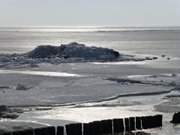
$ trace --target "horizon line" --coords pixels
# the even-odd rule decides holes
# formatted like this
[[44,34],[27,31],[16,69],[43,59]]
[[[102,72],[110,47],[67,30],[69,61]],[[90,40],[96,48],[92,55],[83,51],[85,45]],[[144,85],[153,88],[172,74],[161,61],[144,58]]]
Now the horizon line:
[[36,25],[16,25],[12,26],[0,26],[0,28],[25,28],[29,27],[32,28],[30,27],[35,28],[45,28],[43,27],[49,28],[47,27],[52,28],[58,28],[56,27],[63,28],[171,28],[180,27],[180,25],[166,25],[168,26],[161,25],[163,26],[158,25],[144,26],[127,26],[111,25],[40,25],[42,26]]

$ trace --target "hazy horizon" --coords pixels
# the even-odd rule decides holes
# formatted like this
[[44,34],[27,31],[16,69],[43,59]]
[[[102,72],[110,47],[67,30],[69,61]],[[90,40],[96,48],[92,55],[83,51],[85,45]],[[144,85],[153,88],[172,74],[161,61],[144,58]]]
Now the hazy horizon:
[[159,25],[143,26],[124,26],[108,25],[91,25],[93,26],[87,25],[15,25],[17,26],[13,25],[15,26],[11,25],[13,26],[0,26],[0,28],[28,28],[26,27],[33,28],[175,28],[180,27],[180,25],[170,25],[162,26],[164,25],[160,26],[161,25],[157,26]]
[[140,0],[136,1],[128,0],[111,0],[113,1],[105,0],[90,0],[92,1],[84,0],[78,0],[74,1],[66,0],[31,0],[32,1],[24,0],[0,0],[0,19],[1,17],[0,27],[38,26],[107,26],[130,27],[159,27],[180,26],[180,0],[150,0]]

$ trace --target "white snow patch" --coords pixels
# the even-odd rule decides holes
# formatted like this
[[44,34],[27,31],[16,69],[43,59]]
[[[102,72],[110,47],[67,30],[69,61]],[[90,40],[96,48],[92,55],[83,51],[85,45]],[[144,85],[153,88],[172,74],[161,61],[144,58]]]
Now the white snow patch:
[[11,70],[0,70],[0,74],[24,74],[29,75],[44,76],[59,77],[82,77],[82,75],[74,74],[63,72],[56,72],[42,71],[31,71],[27,70],[23,71]]

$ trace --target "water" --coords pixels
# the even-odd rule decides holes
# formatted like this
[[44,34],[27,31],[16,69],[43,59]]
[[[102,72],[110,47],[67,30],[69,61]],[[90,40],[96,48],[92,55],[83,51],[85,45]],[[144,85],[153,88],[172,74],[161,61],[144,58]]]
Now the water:
[[[72,82],[65,86],[70,89],[73,88],[73,93],[76,92],[75,86],[78,88],[85,88],[78,93],[83,93],[87,86],[98,86],[97,88],[100,88],[98,83],[99,79],[104,78],[107,76],[112,76],[133,75],[148,75],[152,73],[180,73],[178,68],[180,64],[179,60],[180,56],[179,49],[180,51],[180,27],[160,28],[162,27],[150,28],[130,28],[108,27],[25,27],[15,28],[0,28],[0,53],[20,53],[29,51],[35,47],[42,44],[59,45],[63,43],[76,42],[83,43],[89,46],[98,46],[112,48],[124,53],[135,54],[139,54],[156,55],[160,56],[164,54],[168,56],[166,57],[175,58],[168,62],[167,60],[150,63],[143,62],[135,63],[130,62],[128,63],[94,63],[69,65],[63,64],[58,66],[57,72],[54,72],[52,68],[56,71],[55,67],[46,68],[52,70],[52,71],[42,71],[8,71],[9,74],[13,74],[17,73],[20,74],[53,76],[68,76],[72,77],[86,74],[95,76],[92,80],[89,78],[83,79],[78,82],[78,77],[74,86],[70,87]],[[118,107],[104,107],[104,111],[102,107],[96,107],[96,103],[91,105],[95,107],[85,107],[65,108],[65,110],[61,107],[54,110],[42,113],[40,112],[42,118],[44,117],[49,121],[53,120],[52,115],[55,119],[59,119],[72,120],[85,120],[90,121],[96,118],[105,118],[128,115],[135,113],[146,113],[154,111],[154,102],[160,103],[162,99],[158,94],[157,96],[147,97],[131,97],[126,98],[126,97],[103,103],[104,104],[118,104]],[[165,135],[171,134],[178,135],[180,131],[178,127],[170,127],[173,125],[169,124],[164,125],[163,130],[159,130],[155,129],[156,132],[159,132],[158,135],[162,134]],[[21,116],[23,120],[23,115],[25,120],[29,117],[32,121],[32,116],[31,111],[29,115],[26,113]],[[111,89],[108,85],[102,84],[103,91],[105,87]],[[144,86],[142,87],[137,86],[136,89],[143,89],[145,92]],[[130,105],[126,107],[120,105],[129,103]],[[159,68],[166,67],[167,69],[162,70],[157,68]],[[127,92],[131,86],[129,88],[125,88],[124,92]],[[54,87],[54,83],[50,82],[46,85],[52,84]],[[59,79],[55,82],[59,85]],[[135,90],[133,84],[131,89]],[[93,93],[91,88],[89,94]],[[154,68],[146,68],[145,66],[152,67]],[[119,93],[119,85],[117,85],[118,91]],[[152,86],[152,90],[157,89]],[[36,119],[36,113],[33,118]],[[62,70],[62,72],[58,72],[58,70]],[[95,87],[94,91],[97,92]],[[149,86],[147,90],[150,90]],[[123,91],[122,87],[121,94]],[[84,115],[81,113],[84,112]]]
[[123,52],[143,54],[151,54],[156,55],[163,54],[167,54],[171,56],[180,57],[179,49],[180,49],[180,27],[160,28],[130,28],[108,27],[26,27],[19,27],[21,28],[15,27],[17,28],[0,28],[0,53],[5,53],[14,52],[19,53],[28,51],[32,49],[36,46],[44,44],[59,45],[63,43],[75,42],[74,41],[86,44],[90,46],[99,46],[113,48]]

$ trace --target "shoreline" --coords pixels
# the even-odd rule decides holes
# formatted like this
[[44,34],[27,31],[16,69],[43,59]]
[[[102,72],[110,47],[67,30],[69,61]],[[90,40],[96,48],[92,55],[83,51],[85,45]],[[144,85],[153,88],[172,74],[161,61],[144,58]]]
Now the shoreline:
[[[10,108],[21,109],[25,109],[24,113],[20,114],[19,118],[12,121],[32,121],[52,125],[60,125],[57,123],[64,123],[89,121],[107,118],[137,116],[138,113],[140,116],[148,114],[156,114],[162,113],[168,118],[164,120],[165,124],[170,119],[173,112],[168,112],[168,109],[172,109],[174,102],[170,101],[173,100],[179,104],[179,100],[173,96],[176,90],[172,89],[177,87],[177,94],[180,94],[178,91],[178,85],[174,84],[169,86],[172,82],[179,83],[179,72],[177,72],[173,69],[166,69],[162,66],[159,70],[148,67],[149,62],[145,60],[145,64],[124,64],[102,63],[104,64],[88,63],[70,63],[56,65],[44,63],[35,68],[28,68],[34,72],[42,71],[43,72],[66,73],[74,75],[80,75],[80,77],[71,77],[60,76],[56,77],[50,76],[44,76],[14,73],[6,74],[2,74],[0,77],[0,84],[9,87],[3,88],[4,94],[0,91],[1,100],[5,103],[8,103]],[[17,84],[21,82],[26,87],[31,87],[31,89],[25,90],[16,90]],[[158,135],[163,132],[164,129],[153,129],[148,132],[160,132]],[[175,130],[179,131],[179,129],[174,129],[170,124],[165,125],[173,131]],[[162,60],[154,60],[149,63],[160,63]],[[5,97],[12,97],[12,101],[5,100]],[[163,110],[159,109],[165,104],[167,109]],[[58,104],[58,102],[68,102],[68,104]],[[17,106],[21,103],[27,104],[24,106]],[[24,98],[22,101],[17,98],[19,96]],[[114,77],[115,81],[107,80]],[[17,70],[23,71],[26,67]],[[38,106],[32,106],[31,102]],[[81,101],[76,102],[77,99],[81,99]],[[103,100],[106,97],[112,97],[107,99]],[[17,105],[12,106],[12,102]],[[39,102],[44,104],[39,106]],[[98,102],[99,97],[102,100]],[[174,109],[179,110],[179,107]],[[34,80],[32,82],[28,80]],[[149,84],[143,83],[148,82]],[[23,127],[23,122],[21,126]]]

